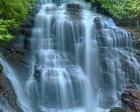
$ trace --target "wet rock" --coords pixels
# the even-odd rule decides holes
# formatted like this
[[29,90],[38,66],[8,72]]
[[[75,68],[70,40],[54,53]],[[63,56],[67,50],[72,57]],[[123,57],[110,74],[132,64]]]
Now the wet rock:
[[32,10],[30,14],[32,17],[36,16],[36,15],[40,9],[41,7],[41,5],[37,4],[33,6],[32,9]]
[[127,112],[126,109],[125,109],[122,107],[116,107],[112,108],[109,112]]
[[82,9],[81,8],[80,4],[70,3],[66,5],[67,11],[71,11],[78,12]]
[[96,25],[96,29],[98,29],[107,28],[107,27],[104,22],[103,23],[102,17],[95,17],[97,18],[93,18],[95,19],[93,20]]
[[[32,29],[34,26],[34,20],[35,22],[34,17],[38,11],[37,11],[33,8],[30,14],[22,24],[20,28],[20,33],[26,37],[27,38],[29,38],[31,35]],[[37,10],[38,10],[38,9],[37,8]]]
[[66,9],[67,11],[65,12],[69,15],[65,17],[68,19],[71,19],[73,21],[80,21],[82,16],[81,15],[81,8],[80,4],[70,3],[68,4],[66,4]]
[[15,110],[9,105],[7,101],[4,97],[0,96],[0,112],[10,112],[8,111],[13,112],[15,112]]
[[27,38],[25,38],[24,41],[24,49],[28,51],[31,51],[31,39]]
[[21,26],[20,33],[26,37],[30,37],[32,30],[32,29],[34,25],[34,17],[32,16],[28,16],[24,22]]
[[41,75],[42,68],[36,67],[33,69],[35,70],[35,74],[34,75],[36,79],[40,79]]
[[0,96],[4,98],[7,102],[15,111],[16,112],[22,112],[19,107],[16,100],[17,99],[15,94],[14,91],[10,85],[10,82],[9,81],[5,76],[3,72],[1,72],[0,75]]
[[122,105],[126,108],[128,112],[140,112],[140,91],[138,90],[132,89],[128,89],[124,91],[121,96]]
[[135,85],[133,80],[129,80],[125,87],[127,89],[136,89],[137,88],[136,85]]
[[133,89],[135,89],[135,85],[134,84],[138,82],[139,84],[139,81],[136,81],[139,79],[137,75],[133,75],[135,74],[139,74],[139,72],[132,63],[136,63],[132,60],[128,61],[129,60],[125,58],[127,57],[125,57],[121,59],[121,67],[124,72],[127,73],[126,76],[126,78],[127,76],[129,80],[126,88]]
[[0,61],[0,73],[2,73],[3,67]]
[[31,30],[32,32],[31,28],[22,27],[21,31],[22,32],[20,33],[26,37],[30,37],[31,35]]

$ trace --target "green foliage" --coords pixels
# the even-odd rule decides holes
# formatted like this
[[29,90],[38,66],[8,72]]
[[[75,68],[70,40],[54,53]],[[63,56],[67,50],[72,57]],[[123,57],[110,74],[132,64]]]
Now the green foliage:
[[85,0],[88,1],[95,3],[95,2],[98,3],[96,2],[100,3],[103,8],[110,12],[110,14],[111,14],[116,18],[121,19],[126,18],[130,19],[135,18],[139,16],[140,16],[140,0]]
[[0,21],[0,40],[6,40],[8,41],[12,39],[14,37],[8,32],[11,32],[9,31],[19,27],[22,22],[23,21],[24,21],[27,15],[28,15],[31,8],[31,5],[36,1],[34,0],[0,0],[0,18],[1,16]]
[[14,36],[10,35],[9,30],[11,30],[13,28],[18,26],[14,20],[4,20],[0,19],[0,40],[4,40],[8,41],[12,39],[13,37]]

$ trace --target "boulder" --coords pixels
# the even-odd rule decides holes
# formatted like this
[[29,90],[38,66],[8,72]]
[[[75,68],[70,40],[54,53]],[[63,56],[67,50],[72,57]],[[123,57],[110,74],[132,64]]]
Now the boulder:
[[121,107],[116,107],[112,108],[109,112],[127,112],[125,108]]
[[124,91],[121,96],[122,105],[126,108],[128,112],[140,112],[140,91],[135,89],[128,89]]

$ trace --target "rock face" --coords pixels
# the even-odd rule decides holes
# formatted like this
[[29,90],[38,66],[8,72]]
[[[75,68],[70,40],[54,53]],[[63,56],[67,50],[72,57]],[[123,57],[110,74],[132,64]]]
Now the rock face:
[[125,90],[122,94],[121,97],[123,108],[124,106],[127,110],[127,112],[140,112],[140,91],[139,90],[131,89],[127,89],[129,90]]
[[110,112],[127,112],[126,109],[125,109],[121,107],[115,107],[111,109]]
[[3,67],[0,61],[0,73],[2,73]]
[[[3,68],[1,62],[0,65],[0,98],[4,99],[2,98],[4,98],[8,104],[10,107],[11,105],[11,109],[12,107],[15,111],[13,112],[22,112],[18,106],[18,105],[16,101],[16,96],[10,85],[10,84],[7,78],[5,77],[3,71],[2,73]],[[1,112],[1,108],[0,107],[0,112]]]
[[75,12],[79,11],[78,12],[81,10],[81,6],[78,4],[72,3],[70,3],[66,5],[68,11],[77,11]]

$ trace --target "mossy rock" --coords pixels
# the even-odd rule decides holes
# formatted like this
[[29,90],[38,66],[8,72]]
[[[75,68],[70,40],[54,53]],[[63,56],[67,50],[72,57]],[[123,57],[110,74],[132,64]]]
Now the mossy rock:
[[116,107],[112,108],[109,112],[127,112],[126,109],[125,109],[121,107]]

